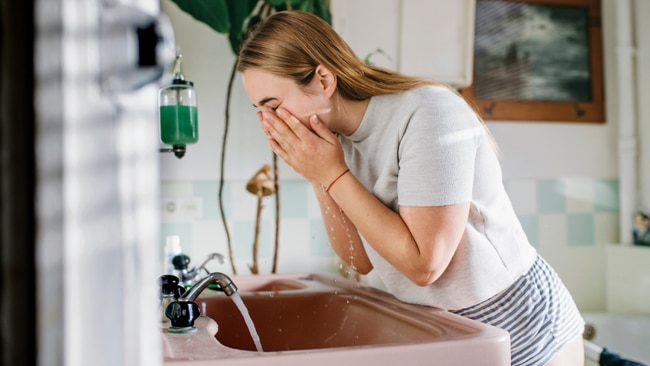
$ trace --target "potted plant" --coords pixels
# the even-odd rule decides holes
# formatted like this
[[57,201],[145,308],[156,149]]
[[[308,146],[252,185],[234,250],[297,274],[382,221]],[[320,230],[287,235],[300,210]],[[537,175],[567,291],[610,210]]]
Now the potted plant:
[[[217,32],[227,36],[233,53],[237,56],[240,45],[249,30],[262,20],[275,12],[290,9],[298,9],[312,13],[331,23],[331,14],[329,8],[329,0],[171,0],[182,10],[190,15],[198,21],[204,23]],[[237,58],[235,58],[231,71],[227,92],[220,168],[219,197],[219,207],[226,235],[230,262],[232,271],[236,275],[231,237],[228,227],[223,206],[224,167],[226,146],[230,117],[230,104],[232,88],[236,74]],[[273,178],[275,189],[276,216],[275,221],[275,237],[272,273],[277,272],[277,262],[279,243],[280,202],[278,180],[278,165],[277,156],[273,154]]]

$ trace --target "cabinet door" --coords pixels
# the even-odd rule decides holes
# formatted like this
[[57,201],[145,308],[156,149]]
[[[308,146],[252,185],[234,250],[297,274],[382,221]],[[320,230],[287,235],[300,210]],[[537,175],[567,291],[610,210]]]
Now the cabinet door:
[[331,0],[332,24],[334,28],[345,40],[360,58],[365,59],[370,57],[370,62],[376,65],[396,70],[398,66],[399,19],[400,0]]
[[475,0],[401,0],[401,30],[400,39],[399,70],[406,74],[426,77],[450,84],[455,87],[460,88],[469,86],[472,82],[473,66],[473,51],[475,8]]

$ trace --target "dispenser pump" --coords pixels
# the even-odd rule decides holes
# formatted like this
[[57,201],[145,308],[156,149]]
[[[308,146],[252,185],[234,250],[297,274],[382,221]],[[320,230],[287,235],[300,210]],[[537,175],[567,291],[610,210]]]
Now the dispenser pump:
[[173,152],[178,158],[182,158],[186,151],[186,145],[198,142],[198,119],[197,96],[193,86],[193,82],[186,80],[182,72],[182,55],[178,54],[176,58],[173,71],[173,78],[171,84],[163,87],[159,91],[159,95],[158,99],[159,105],[160,127],[160,139],[163,144],[172,145],[172,149],[161,149],[161,152]]

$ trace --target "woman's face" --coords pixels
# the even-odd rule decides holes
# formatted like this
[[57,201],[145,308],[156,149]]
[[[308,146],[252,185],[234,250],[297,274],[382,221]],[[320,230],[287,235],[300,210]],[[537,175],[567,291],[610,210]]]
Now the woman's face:
[[242,74],[243,85],[246,92],[253,105],[261,111],[266,112],[273,112],[279,107],[285,109],[301,121],[304,125],[309,126],[308,118],[315,114],[327,125],[328,119],[326,116],[331,109],[331,104],[329,99],[326,95],[316,75],[309,84],[304,87],[300,87],[291,79],[254,69],[247,69]]

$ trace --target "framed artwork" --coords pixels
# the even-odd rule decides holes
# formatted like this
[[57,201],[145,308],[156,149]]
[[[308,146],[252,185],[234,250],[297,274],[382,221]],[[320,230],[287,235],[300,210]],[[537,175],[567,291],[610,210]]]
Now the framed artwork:
[[482,118],[487,120],[544,121],[601,123],[605,121],[603,85],[601,11],[600,0],[477,0],[474,45],[474,64],[473,85],[460,91],[477,109]]

